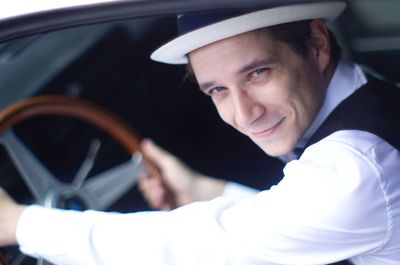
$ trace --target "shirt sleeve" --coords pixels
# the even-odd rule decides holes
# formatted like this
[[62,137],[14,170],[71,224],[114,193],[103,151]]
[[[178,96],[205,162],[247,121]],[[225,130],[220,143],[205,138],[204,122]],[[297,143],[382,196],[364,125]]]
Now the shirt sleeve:
[[386,239],[388,219],[384,195],[378,178],[379,170],[371,161],[358,151],[344,144],[329,141],[306,150],[301,159],[289,163],[284,170],[285,176],[279,184],[266,191],[239,201],[233,200],[226,196],[207,202],[197,202],[169,212],[144,212],[128,214],[106,213],[88,211],[83,213],[50,209],[34,206],[29,207],[22,215],[17,228],[17,239],[22,251],[30,255],[43,257],[56,264],[166,264],[177,265],[200,264],[208,265],[307,264],[326,264],[371,251],[380,247]]
[[239,200],[244,199],[255,195],[260,191],[253,188],[234,182],[229,182],[225,185],[222,196],[226,196],[231,198],[234,199]]

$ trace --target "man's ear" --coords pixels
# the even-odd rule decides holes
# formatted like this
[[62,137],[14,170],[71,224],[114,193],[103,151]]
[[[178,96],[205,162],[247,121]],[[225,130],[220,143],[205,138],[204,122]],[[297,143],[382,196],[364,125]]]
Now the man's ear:
[[310,26],[311,33],[310,36],[310,52],[313,57],[317,60],[320,71],[324,72],[328,66],[331,60],[331,54],[330,56],[331,48],[329,34],[328,29],[324,21],[320,19],[318,19],[311,21]]

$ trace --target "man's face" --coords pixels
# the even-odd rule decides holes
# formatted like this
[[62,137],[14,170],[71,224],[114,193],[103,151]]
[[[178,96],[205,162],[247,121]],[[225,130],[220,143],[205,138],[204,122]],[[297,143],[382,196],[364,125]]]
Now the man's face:
[[259,30],[240,35],[214,43],[196,50],[189,55],[192,68],[201,89],[204,93],[210,95],[222,119],[242,133],[248,136],[266,153],[272,156],[284,155],[292,150],[310,125],[323,102],[326,84],[318,57],[318,51],[313,49],[306,58],[298,54],[286,44],[274,39],[266,30]]

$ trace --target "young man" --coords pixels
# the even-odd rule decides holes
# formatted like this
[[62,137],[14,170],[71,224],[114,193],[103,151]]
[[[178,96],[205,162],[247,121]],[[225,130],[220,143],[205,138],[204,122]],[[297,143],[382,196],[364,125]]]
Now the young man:
[[[82,213],[17,205],[4,193],[0,193],[0,245],[19,243],[22,251],[30,255],[43,257],[55,263],[67,264],[324,264],[349,259],[355,264],[398,264],[400,256],[400,161],[397,116],[400,112],[398,105],[400,97],[397,88],[365,75],[358,66],[337,58],[325,21],[334,19],[345,7],[341,2],[312,2],[274,7],[241,15],[220,13],[183,16],[178,19],[183,35],[162,47],[153,54],[152,59],[168,63],[188,63],[203,93],[210,95],[222,119],[253,140],[266,154],[280,157],[289,161],[284,170],[284,176],[280,183],[269,190],[254,193],[235,184],[222,182],[199,174],[184,166],[177,159],[150,142],[144,142],[143,151],[159,165],[166,180],[176,194],[179,205],[223,195],[210,201],[192,203],[172,211],[125,214],[111,214],[91,211]],[[156,207],[170,207],[163,202],[162,187],[150,177],[142,179],[142,188]],[[306,39],[292,38],[295,31]],[[299,157],[293,151],[298,147],[303,151]]]

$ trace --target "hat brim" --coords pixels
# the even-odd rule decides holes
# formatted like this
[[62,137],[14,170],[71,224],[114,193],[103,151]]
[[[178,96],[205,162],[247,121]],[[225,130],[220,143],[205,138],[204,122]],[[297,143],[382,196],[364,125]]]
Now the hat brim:
[[313,19],[324,19],[325,21],[330,22],[337,18],[347,5],[343,2],[339,1],[334,1],[330,2],[315,2],[275,7],[253,12],[228,19],[203,27],[180,36],[162,46],[152,53],[151,58],[156,61],[171,64],[187,64],[187,54],[199,48],[220,40],[228,38],[242,33],[266,27],[285,23]]

